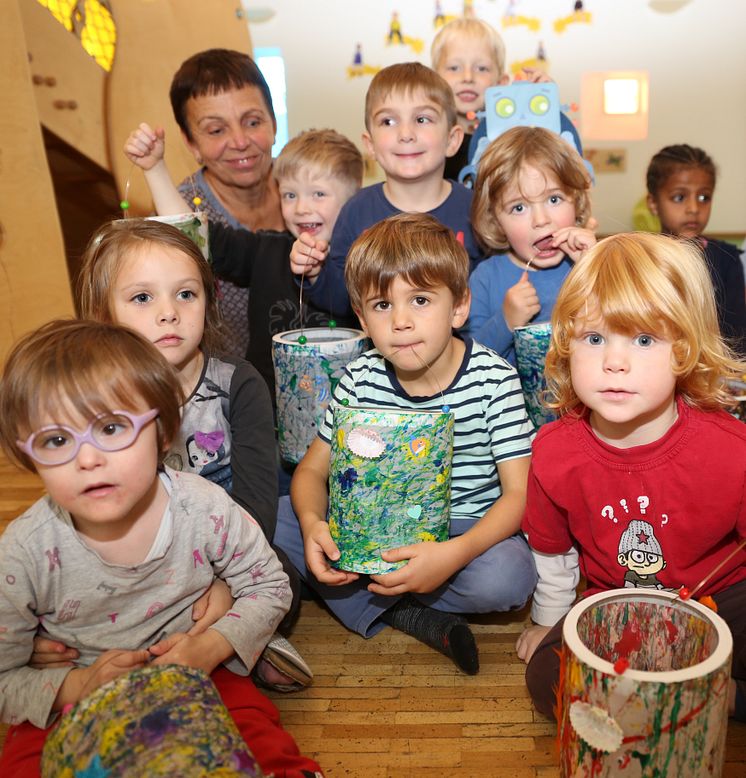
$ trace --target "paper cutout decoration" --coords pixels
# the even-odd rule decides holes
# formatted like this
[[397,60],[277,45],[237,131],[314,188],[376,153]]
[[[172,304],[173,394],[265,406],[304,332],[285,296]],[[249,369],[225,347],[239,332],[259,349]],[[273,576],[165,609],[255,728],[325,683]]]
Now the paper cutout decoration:
[[696,602],[684,602],[671,592],[617,589],[590,596],[573,607],[565,619],[558,700],[560,753],[560,775],[566,778],[586,776],[686,776],[690,778],[720,774],[724,756],[732,640],[728,627],[718,615]]
[[424,40],[403,35],[402,30],[401,22],[397,11],[393,11],[391,15],[386,41],[387,45],[404,45],[410,47],[415,54],[420,54],[424,48]]
[[405,562],[386,563],[380,556],[380,551],[426,541],[445,541],[448,537],[450,510],[450,491],[454,420],[453,413],[366,409],[337,406],[334,413],[329,489],[329,529],[341,553],[340,559],[332,563],[337,569],[366,573],[385,573],[401,567]]
[[592,21],[592,16],[591,12],[582,10],[577,10],[569,15],[555,20],[554,25],[554,29],[557,34],[562,33],[569,25],[576,24],[590,24]]
[[523,15],[506,15],[502,17],[502,25],[503,29],[524,25],[532,32],[537,32],[541,27],[541,19],[534,17],[530,17]]
[[516,365],[522,388],[528,414],[535,427],[554,420],[556,416],[553,412],[545,407],[542,401],[546,390],[546,384],[544,378],[544,369],[546,356],[551,340],[551,325],[548,321],[515,328],[513,335],[516,358]]
[[63,776],[132,776],[196,778],[204,775],[257,776],[264,775],[237,729],[211,680],[203,671],[177,665],[150,665],[118,677],[95,690],[62,716],[45,741],[41,762],[41,778],[59,778]]
[[206,213],[202,212],[190,212],[176,215],[158,216],[146,217],[150,220],[156,221],[172,225],[186,235],[198,246],[206,260],[209,260],[209,242],[208,219]]
[[276,383],[276,396],[278,437],[281,455],[286,462],[295,463],[300,461],[317,433],[333,391],[347,363],[361,354],[366,348],[368,341],[363,333],[358,329],[334,328],[320,328],[287,331],[273,336],[273,358]]
[[481,156],[492,141],[506,131],[516,126],[542,127],[564,137],[561,132],[560,103],[558,86],[555,82],[535,83],[527,81],[516,81],[511,84],[492,87],[485,90],[485,111],[476,113],[478,118],[484,117],[485,131],[479,139],[469,164],[460,171],[459,178],[461,182],[470,177],[476,177],[476,173]]

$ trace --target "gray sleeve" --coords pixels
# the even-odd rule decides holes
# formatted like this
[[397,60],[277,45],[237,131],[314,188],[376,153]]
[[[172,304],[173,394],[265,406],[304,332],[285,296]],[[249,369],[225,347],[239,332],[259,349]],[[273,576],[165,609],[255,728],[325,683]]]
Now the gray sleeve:
[[35,574],[43,574],[41,562],[36,564],[17,539],[12,523],[0,539],[0,569],[3,573],[0,583],[0,721],[12,724],[28,721],[39,728],[47,728],[53,719],[52,708],[62,682],[72,668],[58,668],[46,670],[36,670],[27,666],[32,651],[39,620],[35,614],[36,606],[33,581]]
[[228,640],[246,667],[251,669],[290,606],[291,594],[288,578],[257,523],[245,515],[237,505],[226,500],[227,506],[223,523],[213,542],[215,550],[210,556],[215,574],[227,582],[235,601],[231,610],[211,627]]

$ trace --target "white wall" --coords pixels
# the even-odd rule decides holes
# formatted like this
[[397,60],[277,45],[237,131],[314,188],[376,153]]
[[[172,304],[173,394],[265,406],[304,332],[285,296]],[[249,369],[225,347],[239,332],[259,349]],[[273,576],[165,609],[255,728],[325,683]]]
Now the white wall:
[[[571,25],[561,34],[554,32],[553,21],[573,10],[573,0],[517,0],[516,12],[541,19],[541,30],[533,33],[523,26],[502,30],[501,18],[509,0],[474,0],[476,15],[497,27],[506,42],[508,64],[535,56],[539,40],[543,41],[552,77],[558,82],[563,102],[579,102],[581,72],[615,69],[647,69],[650,75],[650,126],[647,140],[622,143],[587,142],[585,146],[628,148],[627,173],[598,174],[593,207],[603,233],[631,228],[631,208],[644,192],[644,173],[651,155],[666,144],[684,142],[703,147],[718,163],[719,177],[709,231],[715,233],[746,231],[746,3],[729,0],[690,0],[674,13],[658,13],[650,7],[664,5],[667,0],[586,0],[584,8],[594,14],[591,25]],[[276,11],[271,20],[250,27],[254,46],[280,46],[286,58],[290,135],[305,128],[331,126],[358,142],[363,128],[363,100],[371,76],[349,79],[346,73],[357,42],[362,44],[365,63],[382,66],[415,59],[429,64],[429,48],[433,35],[434,0],[251,0],[249,7],[261,5]],[[423,40],[424,48],[418,56],[410,47],[385,45],[389,22],[393,10],[399,10],[403,34]],[[456,0],[441,0],[444,14],[460,14],[463,4]]]

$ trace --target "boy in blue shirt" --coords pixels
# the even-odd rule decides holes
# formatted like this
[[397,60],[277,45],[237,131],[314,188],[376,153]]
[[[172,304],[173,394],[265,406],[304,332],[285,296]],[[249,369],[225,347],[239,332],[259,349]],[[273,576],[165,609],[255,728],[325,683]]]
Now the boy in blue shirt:
[[469,222],[472,192],[459,184],[443,179],[445,160],[456,152],[463,137],[463,130],[459,125],[453,93],[448,84],[441,76],[420,63],[411,62],[393,65],[383,69],[373,79],[366,95],[364,145],[386,174],[386,181],[364,188],[348,201],[339,213],[330,244],[301,233],[290,254],[292,272],[302,277],[307,286],[309,299],[318,307],[338,316],[350,314],[350,300],[344,285],[344,264],[350,246],[363,230],[390,216],[403,212],[428,213],[452,230],[467,251],[472,268],[483,258]]
[[[292,508],[287,497],[281,500],[274,543],[285,551],[304,579],[345,625],[368,638],[388,624],[411,635],[450,657],[465,673],[478,672],[477,644],[461,613],[502,611],[522,607],[534,589],[537,575],[525,541],[518,531],[524,508],[532,434],[515,369],[489,349],[453,334],[465,321],[469,313],[468,256],[452,231],[428,214],[398,214],[366,230],[351,247],[344,274],[353,307],[375,348],[349,364],[337,387],[318,436],[297,468],[291,487]],[[450,538],[442,543],[424,542],[381,552],[385,562],[408,562],[394,572],[366,577],[336,569],[329,563],[341,556],[326,524],[333,413],[337,406],[439,410],[446,404],[455,415],[452,470]]]

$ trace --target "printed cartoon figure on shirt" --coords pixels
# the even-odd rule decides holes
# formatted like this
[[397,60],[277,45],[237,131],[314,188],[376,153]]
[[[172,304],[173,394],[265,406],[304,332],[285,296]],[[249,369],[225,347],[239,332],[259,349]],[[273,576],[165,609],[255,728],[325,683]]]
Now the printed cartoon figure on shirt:
[[624,578],[624,588],[648,588],[661,590],[665,588],[655,575],[666,567],[666,565],[661,546],[654,534],[653,526],[644,520],[632,520],[622,534],[619,544],[617,561],[621,566],[627,568]]
[[223,466],[222,461],[226,454],[224,445],[225,435],[222,430],[216,430],[209,432],[198,431],[187,437],[186,443],[187,461],[190,468],[200,475],[208,477]]

